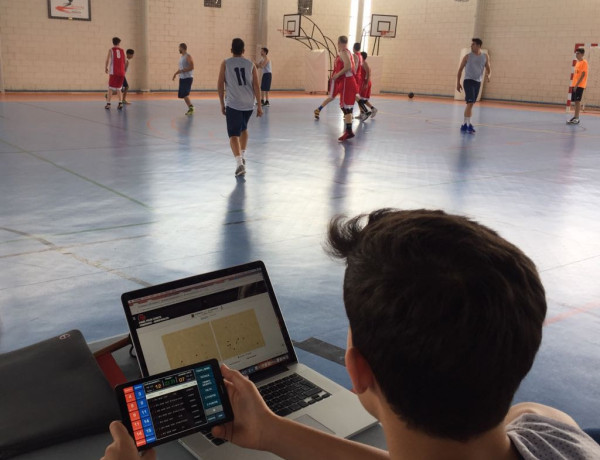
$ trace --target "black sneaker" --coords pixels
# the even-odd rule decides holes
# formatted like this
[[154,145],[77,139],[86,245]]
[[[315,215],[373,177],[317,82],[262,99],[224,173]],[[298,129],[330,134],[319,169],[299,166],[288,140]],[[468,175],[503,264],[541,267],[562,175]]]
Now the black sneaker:
[[108,103],[105,105],[105,109],[110,110],[111,106],[111,103]]
[[120,102],[118,104],[118,110],[122,110],[123,108],[123,104],[124,103]]
[[270,104],[268,100],[266,100],[263,105],[264,106],[270,106]]

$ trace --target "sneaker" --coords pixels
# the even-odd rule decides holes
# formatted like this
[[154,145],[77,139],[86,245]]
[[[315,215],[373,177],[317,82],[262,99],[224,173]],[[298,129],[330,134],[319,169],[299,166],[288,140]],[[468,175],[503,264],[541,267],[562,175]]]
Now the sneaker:
[[472,124],[469,124],[467,128],[467,132],[470,133],[475,133],[476,131],[473,126]]
[[363,115],[363,112],[361,112],[356,116],[353,118],[356,119],[361,120]]
[[266,106],[270,106],[270,104],[268,100],[267,100],[261,105]]
[[122,110],[123,108],[123,102],[119,102],[118,105],[118,110]]
[[320,112],[320,111],[318,108],[314,110],[314,116],[316,120],[319,120]]
[[462,132],[467,132],[467,128],[468,129],[466,122],[465,124],[461,125],[460,130]]
[[361,122],[363,122],[369,117],[369,113],[368,112],[366,113],[361,113],[359,117],[358,117]]
[[111,103],[108,103],[105,105],[105,109],[110,110],[111,106]]
[[192,105],[193,106],[189,106],[188,111],[184,114],[188,116],[193,114],[194,112],[194,106]]
[[235,171],[235,175],[236,177],[245,175],[246,172],[245,167],[243,164],[238,166],[237,167]]
[[376,115],[378,111],[379,110],[374,107],[372,107],[371,112],[371,118],[375,118]]
[[246,159],[244,158],[242,158],[242,163],[245,167],[246,161]]
[[265,101],[263,100],[260,101],[261,106],[264,106],[265,105]]
[[355,134],[352,132],[345,131],[343,135],[338,138],[338,142],[342,142],[346,140],[355,137]]
[[574,117],[568,121],[567,120],[567,124],[579,124],[579,119]]

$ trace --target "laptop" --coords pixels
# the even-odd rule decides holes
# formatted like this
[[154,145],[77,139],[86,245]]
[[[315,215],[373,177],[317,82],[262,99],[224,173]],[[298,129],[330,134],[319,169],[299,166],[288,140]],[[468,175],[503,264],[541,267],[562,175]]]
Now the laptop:
[[[341,437],[349,437],[376,424],[377,420],[367,413],[355,394],[299,362],[296,355],[264,264],[261,260],[238,266],[145,288],[123,294],[122,301],[139,365],[143,376],[151,375],[212,358],[216,359],[248,376],[257,386],[268,406],[277,414]],[[197,459],[261,459],[280,458],[271,454],[242,448],[225,441],[211,438],[210,433],[199,433],[180,439],[181,444]]]

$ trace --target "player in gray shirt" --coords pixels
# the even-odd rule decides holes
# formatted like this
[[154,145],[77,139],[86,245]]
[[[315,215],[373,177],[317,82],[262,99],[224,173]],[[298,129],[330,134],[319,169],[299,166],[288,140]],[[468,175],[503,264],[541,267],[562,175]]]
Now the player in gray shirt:
[[484,68],[485,68],[487,80],[490,81],[491,71],[489,56],[481,51],[482,40],[478,38],[472,38],[471,52],[464,57],[459,68],[457,78],[457,89],[460,93],[463,88],[461,84],[461,80],[463,69],[465,70],[465,77],[463,82],[466,104],[464,115],[464,122],[461,128],[461,132],[476,133],[471,121],[473,105],[476,103],[480,89]]
[[[218,81],[218,91],[222,113],[226,116],[228,133],[230,141],[230,145],[236,161],[235,177],[245,175],[245,153],[248,140],[247,125],[253,111],[255,100],[260,102],[260,91],[256,66],[249,60],[243,57],[245,45],[241,38],[233,38],[231,50],[233,56],[223,61],[221,65]],[[262,116],[262,109],[260,103],[257,107],[257,117]],[[225,99],[225,88],[227,92]]]

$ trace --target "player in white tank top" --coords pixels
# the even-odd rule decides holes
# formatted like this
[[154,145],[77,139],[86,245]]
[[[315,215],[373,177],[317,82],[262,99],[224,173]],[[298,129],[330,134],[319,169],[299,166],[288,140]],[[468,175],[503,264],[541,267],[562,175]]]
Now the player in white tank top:
[[[258,73],[255,65],[249,60],[243,57],[245,46],[243,40],[235,37],[232,42],[231,52],[233,56],[222,62],[218,79],[218,93],[222,112],[226,117],[228,134],[230,139],[230,144],[236,163],[235,177],[245,175],[245,153],[248,140],[247,124],[253,110],[255,100],[260,101],[260,91],[258,81]],[[257,110],[257,117],[262,116],[262,107],[258,103]],[[227,96],[225,101],[225,88],[227,88]]]

